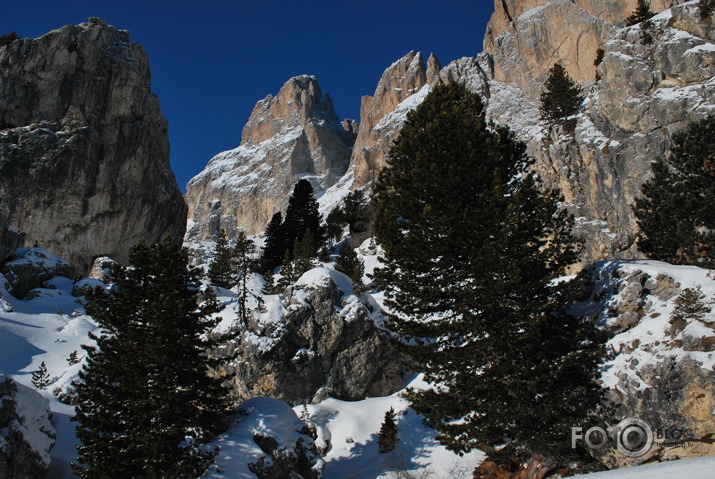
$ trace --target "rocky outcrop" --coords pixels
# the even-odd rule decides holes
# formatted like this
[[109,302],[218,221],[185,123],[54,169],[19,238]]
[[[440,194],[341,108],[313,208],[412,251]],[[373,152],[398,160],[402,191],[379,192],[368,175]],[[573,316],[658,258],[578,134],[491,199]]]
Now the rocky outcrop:
[[346,400],[358,400],[367,397],[388,395],[400,388],[402,372],[399,356],[389,347],[386,336],[376,326],[370,309],[377,311],[377,305],[366,304],[355,295],[346,276],[333,270],[319,268],[310,271],[280,296],[280,303],[267,304],[268,313],[253,321],[243,334],[238,345],[238,359],[228,373],[234,375],[234,385],[238,398],[245,399],[256,396],[275,397],[294,405],[320,401],[328,397]]
[[39,479],[47,477],[50,461],[50,452],[55,442],[55,431],[50,422],[51,414],[48,400],[38,393],[27,387],[17,383],[13,379],[0,375],[0,477],[18,479]]
[[308,178],[316,192],[321,192],[335,183],[346,171],[355,134],[343,128],[334,111],[332,100],[321,88],[316,77],[304,75],[290,79],[275,97],[270,95],[257,103],[243,131],[241,145],[236,149],[221,153],[213,158],[202,172],[191,180],[187,186],[186,200],[189,206],[189,229],[186,237],[188,241],[210,238],[223,228],[231,237],[241,230],[254,234],[263,231],[274,213],[284,209],[294,185],[301,178]]
[[23,245],[23,235],[10,227],[4,214],[0,210],[0,263],[9,257],[15,249]]
[[109,255],[123,262],[127,260],[129,247],[143,239],[153,243],[168,235],[180,242],[185,230],[186,207],[169,165],[168,129],[157,98],[151,91],[147,54],[141,46],[131,40],[128,33],[106,25],[103,20],[91,19],[88,23],[60,28],[36,39],[20,39],[0,48],[0,207],[13,227],[26,234],[26,239],[63,257],[83,270],[88,270],[96,256]]
[[624,264],[613,262],[600,263],[590,270],[592,285],[590,297],[577,312],[591,316],[597,315],[600,327],[612,337],[607,344],[608,356],[603,368],[602,380],[607,389],[607,402],[598,415],[607,427],[615,427],[625,418],[635,418],[646,422],[653,433],[653,446],[639,457],[628,457],[617,450],[615,442],[610,441],[605,448],[593,451],[593,455],[608,468],[629,466],[645,462],[715,454],[715,419],[712,414],[715,404],[715,310],[699,318],[687,316],[676,321],[673,316],[675,301],[685,288],[703,287],[704,306],[712,300],[715,289],[706,271],[695,267],[669,267],[663,263],[649,262]]
[[650,162],[667,154],[673,133],[715,111],[715,84],[712,79],[715,74],[715,44],[709,39],[713,31],[711,21],[701,19],[695,1],[672,9],[656,17],[647,32],[636,26],[617,31],[604,45],[604,58],[598,70],[601,80],[588,92],[573,137],[552,129],[545,134],[535,133],[533,127],[517,128],[521,137],[529,142],[529,153],[537,160],[535,168],[550,186],[559,187],[578,222],[581,236],[587,237],[585,258],[600,259],[623,254],[631,256],[638,254],[634,242],[637,226],[632,210],[634,199],[639,196],[642,183],[650,176]]
[[67,262],[40,248],[20,248],[11,256],[9,261],[0,266],[0,272],[8,281],[12,295],[19,299],[23,299],[33,289],[43,286],[45,282],[57,276],[73,279],[76,275],[76,270]]
[[254,463],[250,463],[248,468],[259,479],[280,479],[288,477],[299,477],[303,479],[320,479],[322,475],[321,470],[322,460],[314,441],[317,436],[315,429],[307,425],[296,431],[303,436],[298,438],[294,444],[285,446],[281,445],[276,438],[256,433],[253,437],[254,441],[265,454]]

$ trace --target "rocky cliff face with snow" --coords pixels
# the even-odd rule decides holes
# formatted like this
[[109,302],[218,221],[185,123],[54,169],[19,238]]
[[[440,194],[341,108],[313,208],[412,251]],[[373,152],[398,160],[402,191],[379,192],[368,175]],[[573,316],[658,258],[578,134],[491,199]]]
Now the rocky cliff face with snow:
[[294,185],[301,178],[309,179],[318,194],[333,185],[346,171],[355,135],[355,125],[348,122],[345,129],[335,113],[331,98],[321,88],[316,77],[305,75],[290,79],[275,97],[270,95],[257,103],[243,131],[241,144],[238,148],[221,153],[213,158],[202,172],[191,180],[187,186],[186,200],[189,206],[189,223],[187,241],[210,238],[224,228],[232,237],[240,229],[252,234],[263,231],[274,213],[284,209]]
[[[484,41],[484,52],[476,57],[457,60],[440,69],[435,60],[429,68],[421,67],[421,55],[412,53],[386,69],[375,96],[364,100],[360,135],[350,163],[355,173],[353,188],[370,184],[385,164],[388,151],[409,111],[421,103],[431,84],[452,80],[462,82],[485,99],[488,117],[500,124],[508,125],[528,147],[528,152],[536,161],[534,168],[548,186],[561,189],[566,205],[577,219],[576,233],[586,239],[584,262],[617,256],[638,256],[634,241],[638,229],[631,209],[643,182],[649,177],[651,162],[667,153],[672,134],[713,111],[715,100],[712,95],[715,51],[713,20],[701,16],[696,2],[662,1],[651,2],[654,12],[673,6],[655,17],[646,31],[638,25],[625,29],[624,20],[635,8],[635,1],[564,0],[498,1]],[[549,68],[559,60],[574,78],[581,82],[586,96],[573,134],[552,128],[540,121],[539,96]],[[603,59],[597,69],[594,62],[598,48],[604,49]],[[407,90],[396,85],[409,77]],[[376,117],[369,129],[365,118]]]
[[142,238],[149,242],[157,241],[167,234],[179,241],[184,235],[186,207],[169,165],[168,129],[157,98],[151,91],[147,53],[124,32],[109,26],[102,20],[91,19],[88,23],[60,28],[36,39],[20,39],[0,48],[0,208],[6,215],[10,226],[25,234],[27,242],[36,243],[66,258],[82,269],[88,268],[96,256],[108,255],[124,262],[127,258],[127,249]]
[[[611,338],[607,344],[607,358],[602,370],[602,381],[607,390],[607,401],[599,415],[607,426],[614,427],[624,418],[637,418],[646,422],[653,431],[653,447],[639,457],[629,457],[617,451],[615,442],[593,453],[608,468],[629,466],[655,460],[666,460],[715,454],[713,441],[715,397],[715,314],[711,303],[715,295],[715,286],[707,271],[696,267],[672,266],[658,262],[623,263],[603,262],[584,272],[589,279],[589,298],[575,308],[575,312],[598,318],[598,324]],[[700,314],[677,313],[677,299],[687,289],[701,288],[703,296],[701,306],[708,311]]]

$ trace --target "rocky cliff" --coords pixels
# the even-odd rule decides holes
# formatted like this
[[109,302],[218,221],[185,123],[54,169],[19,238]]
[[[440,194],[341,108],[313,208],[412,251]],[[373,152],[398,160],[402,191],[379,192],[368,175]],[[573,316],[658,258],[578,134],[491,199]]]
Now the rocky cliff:
[[[370,184],[384,165],[389,147],[409,112],[421,103],[431,83],[455,80],[483,96],[489,117],[499,124],[508,125],[527,146],[529,155],[536,159],[534,168],[548,186],[561,189],[566,205],[577,219],[576,233],[586,239],[585,261],[621,256],[638,257],[635,241],[637,226],[631,208],[643,182],[650,176],[650,163],[668,152],[672,134],[715,110],[712,79],[715,72],[713,19],[701,17],[697,2],[653,1],[654,12],[672,6],[653,18],[648,29],[624,26],[624,19],[634,11],[636,1],[562,0],[498,1],[484,41],[485,52],[476,57],[457,60],[440,69],[435,61],[429,80],[417,54],[411,54],[386,69],[375,97],[364,99],[360,134],[350,163],[355,172],[354,188]],[[540,120],[539,97],[547,70],[559,60],[582,85],[586,96],[573,134],[549,126]],[[401,102],[395,105],[392,83],[402,81],[408,71],[414,88],[402,91]],[[605,51],[597,72],[594,61],[598,47]],[[389,98],[383,100],[379,93],[390,90]]]
[[[596,52],[616,30],[624,26],[624,21],[636,8],[637,0],[526,0],[496,0],[494,13],[488,25],[483,45],[483,51],[490,55],[494,63],[494,80],[517,86],[533,100],[537,100],[548,71],[553,64],[560,61],[572,78],[581,83],[588,83],[594,81]],[[650,8],[656,13],[684,1],[672,0],[653,0]]]
[[354,143],[356,125],[346,121],[347,130],[339,121],[330,98],[322,89],[314,76],[303,75],[289,79],[275,97],[270,95],[257,103],[243,131],[241,144],[238,148],[221,153],[213,158],[202,172],[191,180],[187,186],[186,200],[189,206],[189,226],[186,239],[190,241],[210,238],[223,228],[232,236],[240,229],[252,234],[263,231],[274,213],[284,209],[294,184],[303,177],[311,181],[315,191],[320,192],[333,185],[346,171],[350,156],[350,148]]
[[235,345],[238,350],[238,359],[226,372],[233,377],[234,387],[238,398],[243,400],[257,396],[275,397],[294,405],[321,401],[328,397],[349,400],[388,395],[399,389],[402,381],[402,367],[399,355],[389,347],[387,338],[376,325],[372,314],[380,316],[379,306],[364,301],[356,296],[346,275],[333,270],[316,268],[303,275],[296,285],[288,288],[278,297],[267,297],[266,313],[256,315]]
[[148,58],[143,48],[131,40],[128,33],[107,25],[103,20],[91,19],[88,23],[60,28],[36,39],[20,39],[0,48],[0,209],[6,213],[9,224],[26,235],[26,242],[35,243],[67,259],[82,269],[88,269],[96,256],[107,255],[125,262],[128,248],[143,238],[150,243],[168,235],[180,242],[185,230],[186,207],[169,165],[168,129],[157,98],[151,91]]
[[[674,267],[660,262],[640,262],[634,263],[602,262],[586,272],[591,284],[589,299],[581,304],[580,313],[598,317],[598,323],[611,337],[607,344],[607,362],[603,365],[602,380],[607,390],[607,402],[599,415],[607,426],[614,427],[625,418],[637,418],[646,422],[653,432],[653,446],[637,457],[629,457],[616,450],[617,443],[612,441],[604,448],[592,452],[608,468],[629,466],[656,460],[666,460],[715,454],[715,420],[712,412],[715,406],[715,313],[711,310],[715,286],[705,270],[694,267]],[[678,308],[678,299],[686,289],[702,288],[701,308],[707,312],[696,314],[686,313],[695,309],[691,303],[688,308]]]

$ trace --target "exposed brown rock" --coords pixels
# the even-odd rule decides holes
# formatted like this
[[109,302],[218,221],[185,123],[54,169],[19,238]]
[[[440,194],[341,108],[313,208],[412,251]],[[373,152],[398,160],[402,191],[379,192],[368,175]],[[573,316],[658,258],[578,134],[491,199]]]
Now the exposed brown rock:
[[[354,147],[350,163],[355,170],[354,188],[358,188],[371,183],[375,178],[375,174],[380,171],[385,164],[388,151],[392,141],[398,132],[391,128],[385,129],[380,127],[381,120],[394,111],[401,102],[418,92],[428,81],[428,69],[425,65],[421,53],[412,51],[386,69],[379,81],[373,96],[364,96],[362,99],[360,117],[360,129]],[[431,77],[435,77],[439,64],[435,57],[431,56],[430,73]]]
[[158,100],[151,90],[147,54],[141,46],[131,40],[128,33],[109,26],[101,19],[91,19],[88,23],[60,28],[36,39],[22,39],[0,48],[0,206],[12,226],[26,235],[26,242],[41,246],[66,259],[83,270],[88,270],[94,258],[101,255],[110,255],[120,261],[126,261],[128,248],[142,239],[152,243],[167,235],[179,242],[185,230],[186,207],[170,167],[167,123],[161,112]]
[[[484,50],[494,58],[494,80],[516,85],[532,99],[537,99],[546,75],[553,64],[560,61],[572,78],[581,83],[593,82],[595,75],[594,62],[597,50],[617,29],[624,26],[624,21],[635,9],[637,0],[524,0],[495,0],[495,12],[490,20],[484,40]],[[653,0],[650,8],[656,13],[684,1],[675,0]]]

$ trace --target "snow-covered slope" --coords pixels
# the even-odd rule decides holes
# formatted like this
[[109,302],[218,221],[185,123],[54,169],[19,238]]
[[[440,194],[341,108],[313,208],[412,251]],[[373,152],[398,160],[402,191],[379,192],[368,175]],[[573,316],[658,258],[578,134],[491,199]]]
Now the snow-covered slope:
[[633,467],[601,472],[585,475],[572,476],[572,479],[712,479],[715,475],[715,456],[684,459],[670,462]]
[[[31,299],[17,300],[7,292],[5,278],[0,275],[0,295],[10,308],[0,308],[0,373],[13,377],[20,384],[36,390],[31,381],[32,374],[44,361],[48,371],[50,384],[46,389],[38,391],[48,399],[53,416],[51,422],[57,434],[56,444],[51,451],[50,478],[73,478],[69,465],[76,458],[74,424],[69,421],[74,412],[72,407],[61,402],[53,392],[65,390],[81,368],[82,362],[69,366],[67,359],[72,352],[77,351],[79,358],[85,357],[81,346],[94,344],[87,333],[98,330],[96,324],[85,312],[77,297],[71,295],[75,285],[69,278],[56,277],[46,282],[46,287],[35,289],[28,295]],[[80,284],[96,284],[92,279]]]

